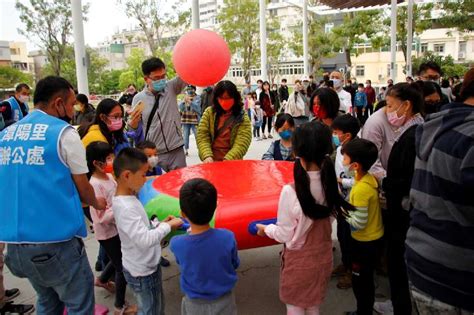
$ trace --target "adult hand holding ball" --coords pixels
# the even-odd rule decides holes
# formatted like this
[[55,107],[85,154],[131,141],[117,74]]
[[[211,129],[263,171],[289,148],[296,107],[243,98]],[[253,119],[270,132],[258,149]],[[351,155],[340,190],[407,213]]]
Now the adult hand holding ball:
[[211,31],[200,29],[196,29],[189,32],[180,38],[176,44],[173,51],[173,64],[176,71],[181,79],[190,84],[201,87],[212,85],[221,80],[227,72],[230,65],[231,55],[229,48],[223,38],[217,34]]

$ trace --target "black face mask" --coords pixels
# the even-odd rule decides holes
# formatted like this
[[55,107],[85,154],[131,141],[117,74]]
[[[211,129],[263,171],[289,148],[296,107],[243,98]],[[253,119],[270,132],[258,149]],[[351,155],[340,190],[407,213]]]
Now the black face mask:
[[72,118],[68,116],[67,117],[67,113],[65,109],[64,104],[63,105],[63,109],[65,114],[64,115],[60,115],[59,111],[57,111],[58,115],[57,118],[58,118],[64,121],[69,124],[71,124],[71,122]]
[[435,113],[440,111],[440,107],[442,106],[441,102],[437,102],[433,103],[425,103],[424,107],[424,111],[426,115]]

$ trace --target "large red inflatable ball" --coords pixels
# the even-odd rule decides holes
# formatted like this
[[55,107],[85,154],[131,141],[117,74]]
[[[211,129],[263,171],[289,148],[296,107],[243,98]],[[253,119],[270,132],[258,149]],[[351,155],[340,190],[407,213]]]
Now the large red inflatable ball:
[[180,78],[186,82],[195,86],[204,87],[212,85],[221,80],[226,74],[230,65],[231,57],[230,51],[226,43],[222,37],[212,31],[200,29],[196,29],[187,33],[179,39],[174,48],[173,53],[173,64],[176,71]]

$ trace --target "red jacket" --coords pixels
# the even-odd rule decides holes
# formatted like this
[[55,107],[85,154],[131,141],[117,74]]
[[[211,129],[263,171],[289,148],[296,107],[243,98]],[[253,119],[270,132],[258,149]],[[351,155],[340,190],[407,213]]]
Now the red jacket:
[[370,106],[374,104],[376,100],[376,94],[375,89],[371,86],[369,86],[365,88],[365,92],[367,96],[367,105]]

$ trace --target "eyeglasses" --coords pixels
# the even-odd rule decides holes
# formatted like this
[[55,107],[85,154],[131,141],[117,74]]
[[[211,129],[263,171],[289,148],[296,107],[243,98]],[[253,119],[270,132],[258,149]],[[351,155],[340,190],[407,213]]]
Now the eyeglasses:
[[114,115],[110,116],[112,115],[107,115],[107,118],[111,119],[115,119],[115,120],[124,118],[121,116],[123,115],[116,114],[118,115]]
[[149,79],[153,81],[157,81],[159,80],[166,79],[167,75],[165,72],[163,75],[159,76],[152,77],[148,76]]

